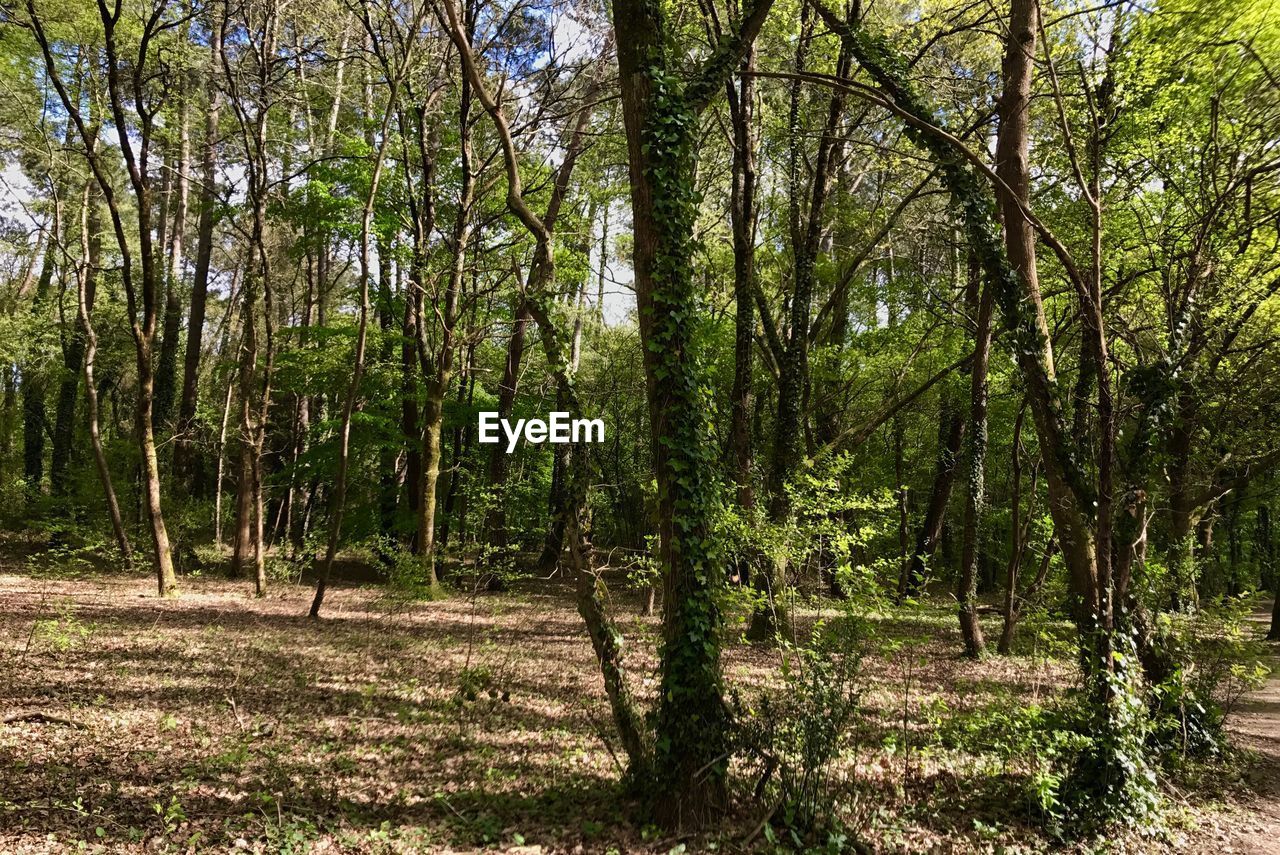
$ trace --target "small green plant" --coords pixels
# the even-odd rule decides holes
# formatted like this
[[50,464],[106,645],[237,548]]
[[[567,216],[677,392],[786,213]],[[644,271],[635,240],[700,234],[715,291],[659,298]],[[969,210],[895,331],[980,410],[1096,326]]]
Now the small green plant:
[[171,795],[168,803],[154,802],[151,807],[159,819],[162,829],[162,834],[167,837],[175,833],[183,823],[187,821],[187,817],[181,804],[176,795]]
[[31,636],[32,644],[38,646],[56,654],[64,654],[82,646],[92,633],[92,626],[84,623],[76,617],[76,605],[68,600],[59,602],[57,616],[37,620],[33,626]]
[[736,711],[741,751],[753,760],[758,773],[752,789],[754,797],[775,805],[765,828],[767,840],[789,844],[802,851],[844,852],[853,844],[836,808],[841,789],[837,765],[845,750],[861,707],[860,671],[866,632],[864,626],[850,614],[830,626],[819,620],[806,645],[785,645],[782,672],[786,689],[777,695],[762,694],[750,708]]

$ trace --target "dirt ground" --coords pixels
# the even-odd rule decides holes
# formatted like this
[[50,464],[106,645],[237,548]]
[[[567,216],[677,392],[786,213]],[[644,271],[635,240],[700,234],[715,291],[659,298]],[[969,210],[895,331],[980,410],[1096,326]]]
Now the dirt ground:
[[[180,600],[159,601],[147,576],[87,573],[79,578],[34,577],[11,568],[0,585],[0,852],[462,852],[736,852],[761,847],[760,814],[733,817],[715,837],[675,839],[633,821],[638,812],[624,794],[598,671],[566,585],[553,579],[502,594],[408,603],[388,599],[378,588],[336,588],[321,622],[305,618],[311,588],[278,582],[266,599],[252,599],[244,583],[186,577]],[[940,609],[917,622],[886,623],[883,642],[867,659],[854,801],[846,810],[876,852],[1062,852],[1041,835],[1022,796],[1018,770],[997,759],[952,750],[936,738],[950,717],[967,710],[1047,699],[1069,679],[1070,656],[1056,660],[1033,632],[1021,655],[974,663],[962,659],[950,612]],[[1211,797],[1185,792],[1179,818],[1161,840],[1119,841],[1111,851],[1280,852],[1280,686],[1274,681],[1247,703],[1233,726],[1243,744],[1258,753],[1244,786],[1215,786]],[[641,698],[652,693],[656,623],[639,615],[639,598],[627,595],[613,603],[628,641],[631,674]],[[726,654],[727,683],[745,698],[778,676],[778,652],[734,643]]]
[[[1253,753],[1253,760],[1246,773],[1245,786],[1237,793],[1235,802],[1220,816],[1206,823],[1193,849],[1201,853],[1280,853],[1280,677],[1274,672],[1264,687],[1244,700],[1229,724],[1238,745]],[[1272,613],[1269,607],[1254,614],[1252,620],[1260,635],[1265,635]]]

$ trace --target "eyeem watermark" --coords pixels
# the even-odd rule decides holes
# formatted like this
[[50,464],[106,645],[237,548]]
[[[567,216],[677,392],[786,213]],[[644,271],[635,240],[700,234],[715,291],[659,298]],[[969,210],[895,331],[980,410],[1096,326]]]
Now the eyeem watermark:
[[603,442],[605,437],[605,427],[602,419],[571,419],[568,412],[559,411],[548,413],[548,420],[536,419],[517,419],[513,427],[511,421],[499,417],[499,412],[483,411],[479,413],[478,440],[480,444],[495,444],[503,441],[498,432],[499,426],[506,439],[506,453],[512,453],[521,437],[528,443],[539,444],[546,442],[561,444],[581,441],[591,443]]

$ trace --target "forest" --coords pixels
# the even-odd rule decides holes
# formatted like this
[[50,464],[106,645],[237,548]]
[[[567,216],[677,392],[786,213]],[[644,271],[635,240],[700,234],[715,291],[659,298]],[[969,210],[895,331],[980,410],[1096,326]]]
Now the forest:
[[1280,422],[1280,3],[1274,0],[0,0],[0,852],[1027,853],[1280,852]]

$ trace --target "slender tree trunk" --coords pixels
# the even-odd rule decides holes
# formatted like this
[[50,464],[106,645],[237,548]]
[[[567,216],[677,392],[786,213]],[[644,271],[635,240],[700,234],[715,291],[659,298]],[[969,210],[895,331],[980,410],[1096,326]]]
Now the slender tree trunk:
[[754,68],[754,46],[745,54],[737,83],[727,83],[734,145],[730,213],[734,251],[734,289],[736,314],[733,388],[731,392],[731,418],[729,442],[732,469],[740,509],[748,512],[754,508],[753,459],[751,440],[751,424],[753,405],[752,363],[754,344],[755,323],[753,294],[755,267],[756,221],[757,214],[754,121],[755,79],[750,73]]
[[418,422],[421,406],[418,399],[418,389],[417,374],[419,370],[416,349],[417,333],[413,294],[405,293],[402,323],[401,364],[401,428],[402,438],[407,449],[405,469],[405,498],[408,509],[414,520],[418,519],[422,490],[422,476],[421,431]]
[[[977,608],[978,543],[985,499],[985,467],[987,448],[988,374],[992,336],[993,294],[989,283],[981,286],[981,297],[975,296],[971,303],[979,304],[974,336],[975,352],[971,370],[971,394],[968,431],[968,479],[964,512],[961,569],[957,597],[961,630],[967,654],[976,659],[984,655],[984,641]],[[971,290],[977,290],[980,271],[973,259],[970,277]]]
[[947,510],[963,445],[965,426],[958,405],[945,391],[939,410],[938,445],[934,476],[925,515],[918,530],[914,548],[899,582],[899,597],[915,597],[921,593],[929,560],[933,557],[941,540]]
[[171,417],[175,394],[178,347],[181,332],[181,310],[180,289],[182,282],[184,239],[188,205],[190,145],[185,73],[179,71],[179,152],[174,176],[172,224],[168,237],[166,276],[166,298],[156,384],[156,397],[154,415],[155,426],[159,429],[168,423]]
[[[513,410],[525,342],[526,327],[531,317],[527,301],[522,297],[515,312],[511,334],[509,338],[503,374],[498,393],[498,416],[503,419],[509,418]],[[486,518],[487,541],[496,547],[505,548],[508,544],[505,507],[505,486],[509,468],[510,457],[502,443],[495,443],[490,451],[487,474],[489,487],[495,498]]]
[[82,370],[84,375],[90,439],[93,454],[117,546],[126,565],[132,564],[133,554],[124,524],[101,439],[98,392],[95,381],[94,370],[98,339],[92,324],[92,310],[96,292],[97,274],[101,252],[101,225],[93,195],[85,188],[85,209],[82,214],[81,243],[84,260],[77,278],[77,315],[84,342]]
[[411,59],[422,14],[421,10],[410,24],[410,36],[389,88],[371,168],[370,183],[363,210],[360,245],[360,302],[352,377],[345,394],[339,430],[339,452],[338,467],[331,499],[330,527],[325,552],[309,614],[318,619],[339,544],[345,507],[350,457],[350,441],[351,425],[365,366],[372,271],[371,248],[373,237],[374,214],[387,145],[390,139],[389,130],[391,118],[394,114],[400,86]]
[[217,147],[221,101],[217,84],[221,60],[221,24],[216,18],[216,3],[211,6],[213,18],[210,22],[210,64],[206,85],[208,103],[204,138],[201,151],[199,209],[197,224],[197,244],[190,299],[184,359],[182,392],[179,407],[177,437],[174,453],[174,468],[180,482],[190,482],[195,422],[199,391],[199,375],[215,223]]
[[[77,322],[63,352],[64,372],[57,399],[50,466],[50,483],[52,496],[65,497],[69,491],[69,466],[71,461],[75,428],[76,400],[87,344],[83,321],[77,318]],[[91,230],[87,244],[82,234],[81,245],[83,249],[81,265],[97,265],[100,255],[100,220],[91,194],[86,192],[82,205],[89,209],[81,211],[80,222]],[[89,308],[91,312],[96,286],[96,269],[87,285]]]
[[[33,503],[43,492],[45,441],[48,419],[45,399],[46,383],[43,369],[29,362],[22,370],[21,397],[23,416],[23,475],[28,503]],[[41,273],[37,283],[31,309],[32,315],[42,311],[47,302],[54,274],[57,240],[51,237],[46,248]],[[56,221],[50,228],[58,228]]]

